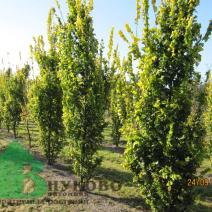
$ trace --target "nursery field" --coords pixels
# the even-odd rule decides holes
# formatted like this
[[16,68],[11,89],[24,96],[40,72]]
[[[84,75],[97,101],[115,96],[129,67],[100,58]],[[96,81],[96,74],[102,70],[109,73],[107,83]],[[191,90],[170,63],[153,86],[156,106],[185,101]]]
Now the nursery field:
[[[39,198],[43,199],[47,198],[47,182],[49,179],[72,180],[78,177],[73,175],[71,163],[60,158],[55,165],[49,166],[46,162],[44,155],[40,154],[40,151],[36,141],[36,135],[37,131],[36,126],[32,124],[30,130],[34,130],[32,146],[31,150],[28,150],[27,132],[26,131],[23,122],[18,129],[19,132],[17,141],[11,138],[12,135],[8,134],[4,128],[0,130],[0,181],[1,188],[0,193],[0,199],[30,199]],[[104,191],[97,189],[86,192],[88,203],[86,204],[71,205],[69,206],[56,204],[52,205],[47,203],[42,205],[37,204],[16,206],[8,205],[0,207],[0,211],[24,211],[28,212],[33,211],[40,211],[44,212],[49,211],[74,211],[108,211],[108,208],[111,212],[120,211],[150,211],[150,209],[145,203],[142,197],[139,193],[138,187],[133,182],[133,177],[131,173],[123,167],[124,160],[123,155],[125,144],[123,141],[120,147],[116,147],[112,144],[111,131],[111,126],[108,126],[104,132],[105,141],[99,151],[99,153],[103,160],[101,165],[98,169],[95,177],[93,181],[97,182],[100,180],[107,182],[107,186],[117,182],[121,183],[121,189],[117,191],[114,191],[110,188]],[[196,203],[193,207],[193,211],[208,212],[212,210],[212,185],[210,186],[195,186],[194,189],[198,196]],[[34,183],[34,191],[28,194],[24,193],[23,194],[24,180],[24,179],[31,178]],[[203,163],[200,171],[212,167],[209,160]],[[212,178],[212,172],[211,170],[203,177],[208,178]],[[24,167],[28,167],[32,167],[28,172],[24,173]],[[56,197],[49,197],[54,199]]]
[[[118,0],[108,3],[106,7],[112,5],[106,19],[111,21],[106,30],[95,30],[106,23],[101,17],[100,5],[105,1],[97,0],[54,0],[54,4],[47,11],[44,6],[47,1],[36,0],[30,11],[23,2],[18,13],[12,10],[5,11],[9,16],[0,18],[1,37],[0,48],[1,61],[0,68],[0,212],[97,212],[102,211],[109,212],[203,212],[212,211],[212,72],[209,63],[206,71],[201,64],[210,55],[204,53],[211,41],[212,27],[212,20],[201,16],[202,6],[209,7],[209,3],[197,0],[138,0],[118,1],[120,6],[134,3],[134,15],[128,6],[122,12],[130,13],[121,25],[117,24],[121,15],[115,18]],[[25,18],[12,28],[9,19],[13,22],[21,15],[26,15],[26,11],[30,13],[36,11],[35,19],[41,31],[37,34],[31,19]],[[16,47],[17,40],[16,35],[20,30],[23,34],[21,38],[25,47],[31,50],[22,55],[21,48]],[[25,36],[24,28],[30,28],[29,40]],[[10,8],[3,0],[0,8]],[[10,43],[8,35],[16,39],[14,44]],[[19,50],[19,63],[13,53]],[[19,27],[26,20],[30,27]],[[43,23],[46,27],[46,32],[42,31]],[[46,20],[39,13],[46,14]],[[12,2],[11,7],[17,9]],[[8,43],[3,41],[8,37]],[[8,30],[14,28],[14,32]]]

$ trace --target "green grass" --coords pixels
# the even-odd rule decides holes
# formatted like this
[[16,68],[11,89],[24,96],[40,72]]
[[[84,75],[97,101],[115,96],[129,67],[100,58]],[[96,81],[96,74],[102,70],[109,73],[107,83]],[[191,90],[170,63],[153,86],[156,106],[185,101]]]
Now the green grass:
[[[20,143],[13,141],[7,146],[6,150],[1,153],[0,156],[0,199],[13,199],[17,198],[19,199],[34,198],[38,198],[43,196],[47,191],[46,181],[37,175],[43,170],[43,164],[39,161],[35,160],[32,155],[28,153]],[[24,194],[23,191],[24,183],[24,179],[28,179],[27,178],[32,180],[35,185],[34,191],[29,194]],[[32,171],[26,174],[23,174],[23,170],[25,165],[31,165]]]
[[105,127],[103,134],[105,143],[106,142],[112,144],[111,131],[111,124],[108,124],[106,128]]
[[[131,173],[123,167],[124,159],[123,154],[116,152],[111,149],[107,147],[102,147],[99,153],[103,160],[101,166],[97,171],[97,177],[95,177],[95,180],[102,180],[106,181],[109,186],[113,182],[119,182],[122,184],[122,188],[118,191],[113,191],[109,189],[105,191],[99,191],[97,188],[95,191],[96,194],[111,198],[123,203],[130,205],[135,208],[140,209],[148,209],[143,200],[138,188],[134,182],[133,184],[133,177]],[[203,212],[207,212],[212,211],[212,185],[208,186],[197,186],[193,188],[197,195],[197,198],[195,204],[192,208],[193,211]],[[210,168],[210,162],[206,160],[203,163],[201,169]],[[209,177],[212,171],[210,171],[203,177]]]
[[[131,173],[123,167],[124,159],[123,154],[116,152],[111,149],[107,147],[101,147],[103,148],[99,151],[99,155],[102,156],[102,163],[101,167],[97,171],[97,176],[95,179],[105,180],[109,184],[112,182],[119,182],[123,185],[120,191],[114,192],[111,190],[103,191],[95,190],[96,194],[103,195],[110,197],[119,197],[118,200],[133,206],[137,208],[143,207],[148,208],[143,201],[138,188],[133,182],[133,177]],[[195,190],[197,197],[195,204],[191,210],[196,211],[203,212],[212,211],[212,185],[209,186],[202,186],[194,187],[194,192]],[[211,163],[209,159],[204,161],[201,167],[198,172],[204,171],[202,170],[208,169],[208,172],[204,176],[205,178],[211,177],[212,175]],[[104,131],[105,141],[108,145],[112,143],[111,134],[111,127],[110,124]]]

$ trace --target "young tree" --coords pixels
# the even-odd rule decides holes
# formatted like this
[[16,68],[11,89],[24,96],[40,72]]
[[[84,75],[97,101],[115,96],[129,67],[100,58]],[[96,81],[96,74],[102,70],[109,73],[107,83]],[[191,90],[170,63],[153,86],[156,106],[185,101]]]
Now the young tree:
[[106,74],[107,72],[107,76],[105,81],[107,98],[107,109],[111,118],[112,124],[112,130],[111,134],[113,141],[113,143],[117,146],[119,146],[121,135],[121,131],[123,124],[124,121],[126,117],[126,109],[125,100],[124,96],[125,94],[124,90],[126,89],[126,78],[124,69],[125,67],[125,59],[123,60],[123,64],[121,63],[119,55],[118,46],[114,49],[113,48],[114,27],[113,27],[110,34],[108,49],[108,57],[106,61],[105,59],[107,69]]
[[9,98],[9,92],[10,80],[12,76],[12,70],[13,69],[9,68],[2,74],[2,81],[1,88],[2,86],[1,97],[2,105],[3,115],[2,113],[3,122],[7,129],[7,130],[9,134],[11,123],[11,117],[10,115],[8,101],[7,101]]
[[92,1],[87,2],[80,0],[67,0],[69,13],[68,12],[67,22],[62,25],[59,34],[60,38],[59,47],[60,69],[59,75],[61,80],[61,84],[63,92],[63,118],[67,133],[71,139],[70,143],[72,151],[72,155],[74,172],[80,177],[81,189],[84,189],[85,184],[93,175],[96,168],[100,163],[100,160],[97,154],[98,149],[102,140],[102,133],[104,126],[105,95],[104,76],[104,72],[102,66],[102,50],[98,51],[98,42],[95,37],[92,18],[90,15],[93,5]]
[[54,163],[60,151],[63,146],[63,141],[64,129],[62,119],[62,91],[60,85],[60,81],[57,75],[58,69],[58,60],[56,44],[57,39],[56,36],[56,29],[53,23],[54,9],[51,9],[49,14],[48,23],[48,32],[49,50],[46,52],[44,48],[44,42],[42,36],[39,36],[37,40],[35,38],[35,46],[31,48],[33,55],[39,66],[40,70],[40,76],[36,80],[32,87],[31,94],[31,105],[34,115],[39,127],[40,131],[40,139],[41,145],[44,151],[49,164]]
[[[124,69],[125,65],[121,63],[118,53],[118,48],[114,49],[113,60],[111,67],[110,88],[110,111],[112,122],[112,135],[113,143],[118,147],[120,143],[121,135],[121,130],[123,126],[124,122],[126,118],[126,108],[125,95],[124,95],[126,87],[127,81],[126,83],[126,78]],[[124,60],[123,63],[125,62]]]
[[[207,155],[211,161],[212,151],[212,76],[211,72],[208,72],[207,80],[206,85],[206,89],[205,87],[206,93],[206,109],[204,113],[204,118],[206,129],[206,134],[205,143],[207,151]],[[212,161],[211,162],[212,164]]]
[[0,77],[0,127],[1,129],[4,121],[4,110],[5,94],[5,76],[3,72],[1,70]]
[[15,75],[12,75],[11,71],[9,69],[6,73],[5,78],[6,76],[6,80],[5,85],[6,85],[5,94],[5,99],[4,108],[5,116],[4,118],[9,132],[9,126],[11,125],[13,131],[14,137],[15,139],[17,136],[17,127],[19,124],[21,120],[22,105],[24,104],[24,94],[25,96],[24,90],[26,79],[27,78],[29,73],[29,70],[26,65],[23,69],[20,69],[16,71]]
[[148,0],[143,0],[141,5],[141,0],[137,0],[137,14],[136,23],[139,23],[139,19],[142,13],[143,21],[143,34],[142,38],[137,37],[133,32],[129,25],[125,26],[133,41],[129,42],[127,37],[121,31],[120,34],[129,45],[130,51],[133,55],[134,59],[138,61],[138,67],[139,77],[133,92],[135,99],[131,116],[131,127],[130,132],[127,136],[129,141],[125,153],[128,167],[132,170],[144,196],[147,202],[151,207],[153,211],[185,211],[193,201],[193,197],[192,188],[188,186],[188,179],[194,179],[197,169],[201,162],[203,151],[203,147],[204,129],[202,121],[202,106],[196,103],[196,98],[201,98],[196,96],[196,88],[199,77],[195,70],[195,65],[199,63],[201,57],[200,53],[203,48],[204,43],[208,40],[211,30],[211,23],[205,36],[200,35],[201,24],[197,23],[197,19],[195,12],[199,2],[198,0],[189,1],[185,0],[173,1],[165,0],[161,1],[160,7],[156,8],[156,1],[152,1],[154,12],[155,10],[156,22],[154,26],[150,26],[149,15],[149,10],[150,4]]
[[29,106],[29,91],[30,81],[29,79],[27,80],[28,76],[29,77],[30,69],[31,69],[30,65],[27,64],[22,70],[24,75],[27,76],[24,79],[23,93],[24,95],[22,107],[22,111],[21,118],[22,120],[25,124],[28,136],[29,144],[29,148],[31,148],[31,145],[32,139],[29,124],[29,123],[31,116],[30,111],[31,113]]

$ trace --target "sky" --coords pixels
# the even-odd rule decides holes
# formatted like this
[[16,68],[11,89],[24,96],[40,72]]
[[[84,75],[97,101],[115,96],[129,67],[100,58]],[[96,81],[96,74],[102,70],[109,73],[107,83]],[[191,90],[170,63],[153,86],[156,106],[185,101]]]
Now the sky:
[[[46,37],[48,12],[50,8],[55,6],[54,0],[0,0],[0,69],[9,66],[16,67],[17,64],[19,67],[30,58],[29,45],[33,44],[33,36],[37,37],[39,35]],[[94,27],[96,35],[99,40],[103,39],[107,49],[108,40],[111,29],[114,25],[115,29],[115,43],[119,45],[120,51],[123,56],[127,51],[127,47],[119,37],[118,32],[119,30],[123,30],[126,23],[128,23],[132,26],[134,26],[135,10],[135,0],[94,0],[94,10],[92,14],[94,22]],[[207,28],[210,19],[212,19],[212,0],[200,0],[200,4],[197,9],[198,20],[202,25],[202,33],[204,34]],[[212,38],[207,42],[202,53],[202,60],[200,64],[197,68],[202,74],[203,77],[206,71],[210,68],[212,69]],[[65,0],[58,0],[61,4],[64,15],[66,17],[67,6],[66,8]],[[21,51],[21,57],[19,56]]]

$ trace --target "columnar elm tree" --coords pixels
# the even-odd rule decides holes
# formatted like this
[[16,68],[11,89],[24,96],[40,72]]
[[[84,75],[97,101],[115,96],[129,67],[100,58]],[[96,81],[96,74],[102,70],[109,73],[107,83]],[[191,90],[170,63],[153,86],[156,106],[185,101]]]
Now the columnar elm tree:
[[49,49],[47,52],[44,48],[44,42],[42,36],[39,36],[37,40],[35,38],[35,43],[34,47],[31,47],[32,53],[38,64],[40,69],[40,76],[36,80],[32,88],[33,90],[32,92],[31,105],[40,130],[40,137],[41,145],[44,151],[48,161],[48,165],[54,163],[63,145],[63,134],[64,130],[62,118],[62,90],[60,85],[60,81],[57,75],[58,73],[58,64],[59,64],[56,45],[57,37],[56,38],[57,26],[53,24],[53,19],[55,12],[52,8],[49,13],[48,24],[48,33]]
[[196,88],[198,80],[198,73],[195,72],[195,67],[201,59],[200,53],[211,32],[211,22],[205,37],[200,34],[201,25],[197,22],[196,9],[200,0],[162,0],[159,7],[156,6],[156,1],[152,1],[156,19],[154,25],[150,25],[149,9],[150,5],[149,0],[137,0],[137,14],[136,23],[139,24],[141,14],[143,18],[143,32],[141,38],[134,34],[129,26],[125,26],[132,39],[132,43],[123,32],[119,33],[129,46],[130,52],[138,62],[138,72],[139,76],[134,91],[134,108],[131,115],[131,129],[128,135],[128,142],[125,154],[128,167],[132,170],[144,196],[147,202],[151,207],[153,211],[185,211],[192,202],[193,198],[192,190],[187,184],[188,178],[194,178],[197,170],[201,162],[203,150],[204,130],[202,116],[202,108],[201,104],[196,104]]
[[97,40],[95,37],[92,18],[90,14],[93,7],[92,1],[72,0],[67,0],[68,8],[68,13],[67,22],[59,21],[60,29],[58,33],[59,35],[59,64],[60,70],[59,75],[63,92],[63,118],[67,133],[70,139],[70,144],[72,151],[72,156],[74,172],[80,177],[81,189],[84,189],[85,182],[90,179],[95,172],[95,168],[100,164],[100,159],[96,154],[102,140],[102,133],[104,126],[105,93],[104,76],[104,70],[102,62],[102,53]]

